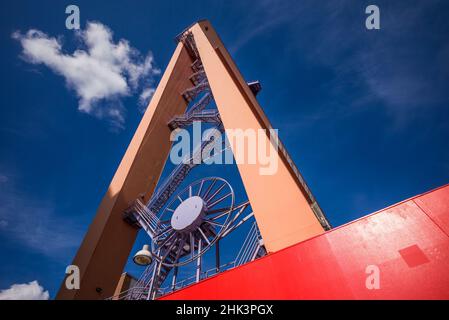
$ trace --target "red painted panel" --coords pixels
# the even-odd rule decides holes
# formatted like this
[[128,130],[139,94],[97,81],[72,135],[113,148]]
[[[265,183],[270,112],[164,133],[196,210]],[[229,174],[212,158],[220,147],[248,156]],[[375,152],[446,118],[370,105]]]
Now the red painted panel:
[[[449,299],[449,238],[446,231],[449,226],[449,185],[432,192],[398,204],[358,220],[245,265],[226,272],[166,296],[160,299]],[[368,265],[378,267],[380,279],[380,288],[368,290],[366,286]]]
[[445,186],[436,190],[432,192],[427,193],[421,196],[416,197],[415,201],[426,214],[437,224],[443,229],[447,236],[449,233],[449,186]]
[[420,265],[426,263],[430,262],[418,245],[413,245],[406,248],[399,250],[399,252],[404,260],[410,268],[412,268]]

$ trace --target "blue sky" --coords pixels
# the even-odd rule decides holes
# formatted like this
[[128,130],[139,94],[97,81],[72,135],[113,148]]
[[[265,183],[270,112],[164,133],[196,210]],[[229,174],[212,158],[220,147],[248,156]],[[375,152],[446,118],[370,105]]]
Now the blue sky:
[[[412,196],[449,182],[449,91],[449,24],[447,20],[448,4],[444,1],[336,1],[195,1],[167,1],[77,1],[81,14],[81,28],[85,33],[89,21],[107,27],[115,44],[125,38],[134,49],[133,66],[143,66],[146,57],[154,58],[147,70],[138,74],[138,83],[115,87],[117,91],[100,90],[106,99],[88,100],[89,109],[78,110],[90,92],[81,91],[84,83],[66,81],[63,70],[40,63],[34,63],[24,54],[21,41],[30,29],[38,30],[62,45],[58,54],[69,56],[76,50],[86,50],[85,38],[65,28],[65,7],[73,2],[56,1],[1,1],[0,32],[2,47],[0,56],[0,289],[35,280],[54,297],[66,267],[70,263],[142,115],[139,99],[142,90],[154,88],[175,47],[174,37],[195,20],[206,18],[211,21],[247,80],[260,80],[263,88],[258,99],[308,183],[333,226],[337,226]],[[365,28],[365,6],[375,3],[381,8],[381,30],[369,31]],[[111,64],[130,79],[134,73],[129,65]]]

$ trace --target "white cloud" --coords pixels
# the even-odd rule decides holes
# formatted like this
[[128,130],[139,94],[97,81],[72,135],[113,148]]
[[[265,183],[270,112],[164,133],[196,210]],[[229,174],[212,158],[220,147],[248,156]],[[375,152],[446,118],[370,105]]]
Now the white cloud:
[[49,291],[44,291],[43,287],[39,285],[38,281],[35,280],[26,284],[13,284],[10,288],[6,289],[0,291],[0,300],[49,300]]
[[79,98],[78,110],[102,118],[106,118],[121,126],[124,121],[124,109],[118,98],[132,94],[145,80],[147,87],[144,92],[148,90],[148,84],[152,83],[153,76],[161,72],[155,67],[151,51],[144,57],[135,49],[130,46],[127,40],[122,39],[114,44],[113,37],[113,32],[106,26],[100,23],[88,22],[86,30],[78,31],[79,47],[71,54],[64,53],[61,40],[57,38],[51,37],[41,31],[32,29],[24,34],[17,32],[13,33],[12,37],[20,42],[23,50],[22,55],[25,60],[33,64],[44,64],[54,72],[64,77],[69,88],[73,89]]
[[142,91],[139,97],[139,104],[141,107],[142,111],[146,111],[145,110],[149,101],[153,95],[155,91],[155,88],[149,87]]

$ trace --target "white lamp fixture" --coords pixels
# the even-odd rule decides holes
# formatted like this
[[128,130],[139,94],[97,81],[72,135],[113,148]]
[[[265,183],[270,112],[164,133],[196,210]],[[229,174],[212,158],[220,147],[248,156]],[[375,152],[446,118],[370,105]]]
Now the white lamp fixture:
[[142,249],[135,254],[133,258],[134,263],[141,266],[146,266],[151,264],[152,260],[151,254],[149,250],[149,245],[144,245]]

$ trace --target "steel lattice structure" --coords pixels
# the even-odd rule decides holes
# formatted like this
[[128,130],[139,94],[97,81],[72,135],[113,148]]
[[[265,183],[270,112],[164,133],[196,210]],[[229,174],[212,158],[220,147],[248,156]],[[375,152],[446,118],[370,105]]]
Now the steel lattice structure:
[[[81,271],[81,290],[71,291],[61,285],[57,299],[95,299],[116,296],[129,299],[153,299],[221,271],[243,264],[269,252],[275,252],[328,230],[330,226],[306,183],[265,115],[256,98],[261,88],[259,81],[246,82],[209,22],[202,20],[192,25],[176,37],[177,46],[143,117],[98,209],[97,214],[73,262]],[[223,136],[228,128],[262,130],[267,134],[261,137],[261,142],[276,148],[274,156],[278,163],[275,175],[261,176],[259,169],[265,165],[259,161],[251,167],[241,163],[236,164],[248,199],[235,203],[237,198],[231,185],[221,177],[206,177],[179,189],[191,171],[201,163],[202,154],[216,153],[214,135],[206,136],[190,156],[177,165],[163,181],[159,181],[171,146],[170,135],[174,130],[185,129],[197,122],[202,122],[214,128]],[[119,293],[124,284],[120,275],[132,249],[138,230],[144,230],[150,239],[151,245],[139,251],[144,253],[135,261],[149,264],[132,289]],[[220,241],[251,219],[251,227],[234,260],[222,263],[220,259]],[[204,271],[201,258],[214,247],[216,260],[215,267]],[[185,279],[177,279],[178,270],[189,263],[196,263],[195,274]],[[231,149],[236,159],[245,151],[226,144],[221,151]],[[169,284],[169,274],[173,277]]]
[[[178,268],[197,260],[197,271],[195,275],[195,281],[202,279],[201,272],[202,255],[214,245],[216,252],[216,271],[220,272],[219,240],[227,235],[253,216],[252,212],[241,214],[251,208],[248,200],[236,206],[234,192],[231,185],[225,180],[219,177],[204,178],[192,183],[174,196],[173,195],[192,169],[201,162],[193,160],[200,157],[207,148],[213,146],[213,137],[209,137],[197,148],[191,158],[177,166],[161,185],[146,205],[138,200],[124,213],[124,219],[135,226],[143,228],[151,239],[151,250],[154,261],[152,265],[148,266],[135,287],[122,297],[128,299],[152,299],[166,292],[160,288],[169,274],[173,272],[171,291],[180,288],[182,284],[176,285]],[[193,39],[187,32],[179,39],[184,42],[195,61],[191,66],[194,72],[190,79],[194,85],[182,93],[183,99],[192,104],[184,114],[172,118],[167,125],[172,130],[186,128],[196,121],[211,124],[223,133],[223,127],[218,110],[206,108],[213,100],[205,73]],[[238,266],[266,253],[256,223],[254,223],[242,248],[233,265]],[[260,83],[256,81],[249,84],[255,95],[261,90]]]

